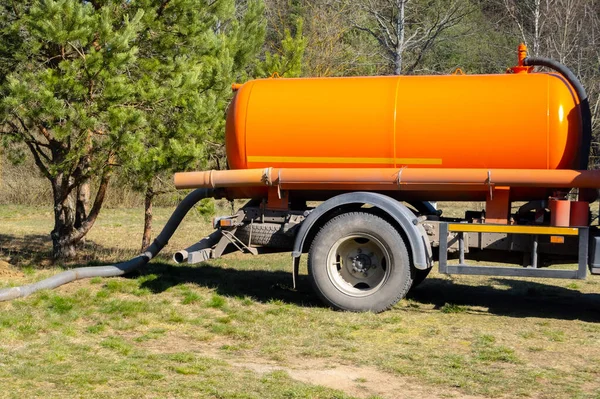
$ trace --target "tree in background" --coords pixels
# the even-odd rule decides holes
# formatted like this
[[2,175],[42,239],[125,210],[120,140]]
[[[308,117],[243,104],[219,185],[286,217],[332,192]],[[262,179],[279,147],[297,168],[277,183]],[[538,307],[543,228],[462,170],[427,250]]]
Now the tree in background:
[[[76,246],[93,226],[103,204],[111,174],[116,167],[125,166],[148,190],[159,172],[207,159],[204,141],[219,140],[227,90],[236,72],[240,73],[260,46],[261,28],[256,4],[249,2],[243,11],[232,0],[203,1],[199,0],[126,1],[29,0],[0,4],[0,135],[15,159],[21,157],[24,149],[29,150],[38,168],[52,185],[54,206],[53,254],[56,259],[75,256]],[[85,204],[85,186],[94,178],[97,187],[93,204],[88,214]]]
[[276,74],[282,77],[299,77],[303,75],[304,69],[304,57],[307,44],[304,34],[304,0],[265,0],[267,25],[266,38],[259,61],[255,67],[254,73],[255,77],[269,77]]
[[370,68],[376,63],[370,55],[366,47],[360,47],[361,43],[353,38],[353,27],[348,21],[348,16],[355,11],[353,6],[347,2],[336,0],[320,0],[316,1],[304,1],[303,16],[305,23],[306,46],[305,55],[305,67],[309,76],[344,76],[366,74],[377,74],[377,68]]
[[524,43],[528,45],[531,53],[536,56],[540,55],[540,47],[543,33],[545,35],[547,15],[550,7],[549,1],[535,0],[500,0],[509,18],[515,25],[518,29],[521,38]]
[[597,36],[600,28],[600,2],[583,0],[526,0],[522,1],[508,0],[501,0],[501,4],[510,22],[509,27],[517,30],[523,42],[528,45],[531,54],[551,57],[564,64],[569,64],[580,72],[585,63],[596,67],[599,53]]
[[585,0],[496,0],[503,16],[505,31],[507,35],[518,35],[528,45],[532,54],[554,59],[566,65],[575,72],[581,80],[589,95],[593,119],[593,131],[594,135],[593,152],[590,161],[592,165],[598,165],[599,142],[600,128],[599,124],[600,104],[600,2]]
[[[447,32],[461,23],[473,10],[469,0],[433,1],[405,0],[360,0],[357,8],[363,12],[355,17],[353,23],[355,28],[367,34],[376,40],[382,52],[382,56],[389,62],[391,72],[396,75],[413,73],[422,63],[425,56],[436,44],[444,39]],[[461,31],[458,35],[465,34]]]
[[125,174],[134,187],[145,194],[145,219],[142,248],[151,244],[153,202],[157,195],[171,191],[170,179],[174,172],[208,167],[222,168],[224,155],[222,149],[225,109],[232,95],[231,84],[235,81],[247,81],[250,65],[259,53],[265,37],[264,7],[261,1],[252,0],[238,5],[232,0],[209,2],[201,0],[156,1],[152,0],[142,0],[130,3],[132,8],[144,10],[143,23],[145,27],[139,38],[136,66],[128,72],[136,84],[134,99],[129,105],[145,115],[139,143],[135,150],[123,156]]
[[282,77],[294,78],[302,76],[303,72],[303,66],[304,54],[306,46],[306,40],[303,35],[303,21],[301,17],[296,20],[293,36],[290,28],[285,28],[279,46],[272,51],[266,50],[264,56],[264,61],[257,63],[255,75],[258,77],[268,77],[276,74]]
[[[40,172],[49,180],[53,190],[54,226],[52,234],[54,258],[72,257],[75,253],[75,247],[92,227],[102,207],[111,173],[120,153],[129,149],[136,139],[139,127],[143,124],[143,116],[139,111],[126,105],[133,99],[134,89],[126,74],[136,61],[135,39],[142,28],[142,12],[130,15],[122,5],[109,4],[96,9],[93,4],[72,0],[3,2],[0,15],[0,52],[1,66],[0,132],[3,142],[12,150],[12,159],[22,157],[23,147],[30,151]],[[94,175],[99,178],[94,202],[89,213],[81,200],[86,195],[81,193]]]
[[[302,76],[344,76],[381,74],[383,63],[379,60],[378,51],[371,41],[368,43],[357,35],[350,21],[350,16],[356,13],[356,5],[352,2],[341,0],[265,0],[268,25],[268,32],[265,44],[265,54],[283,55],[287,59],[293,58],[290,50],[296,48],[296,54],[302,53]],[[288,30],[291,37],[296,39],[297,44],[289,46],[287,51],[281,45],[290,40],[285,40]],[[276,73],[281,68],[266,68]],[[298,28],[302,28],[302,35],[298,34]],[[267,72],[261,72],[263,76],[267,76]],[[302,25],[298,25],[301,19]],[[288,72],[285,76],[291,76]]]
[[[391,26],[399,3],[395,0],[390,1],[360,0],[356,1],[340,0],[265,0],[268,23],[268,33],[265,45],[268,51],[272,51],[285,29],[290,29],[293,35],[295,18],[303,18],[303,33],[306,43],[303,60],[303,76],[337,76],[380,75],[392,73],[395,56],[386,53],[377,38],[381,34],[387,34],[386,27],[391,34],[397,25]],[[417,33],[422,40],[428,32],[433,35],[431,42],[421,42],[425,47],[423,52],[420,47],[411,48],[417,38],[410,40],[402,54],[404,73],[447,73],[461,67],[468,73],[496,73],[504,71],[514,60],[514,49],[520,40],[512,32],[508,34],[503,26],[506,22],[500,0],[467,0],[439,1],[410,0],[403,3],[405,8],[405,35]],[[465,14],[448,26],[443,16],[460,10]],[[374,14],[384,15],[389,19],[378,21]],[[418,60],[418,64],[413,69],[411,64]],[[396,48],[392,46],[391,50],[395,54]],[[360,27],[366,28],[373,33],[368,32]]]

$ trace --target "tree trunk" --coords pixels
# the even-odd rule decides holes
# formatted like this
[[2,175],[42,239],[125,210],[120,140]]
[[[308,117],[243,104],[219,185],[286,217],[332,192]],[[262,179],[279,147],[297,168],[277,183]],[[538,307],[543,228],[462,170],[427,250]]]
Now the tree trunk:
[[406,0],[399,0],[397,4],[399,8],[396,23],[397,40],[395,52],[394,63],[394,75],[401,75],[402,73],[404,45],[405,39],[406,27],[405,12]]
[[92,208],[87,216],[83,217],[86,210],[85,202],[89,199],[89,185],[85,187],[89,182],[85,181],[79,185],[74,185],[74,178],[59,174],[51,179],[53,190],[54,212],[54,228],[51,233],[53,244],[53,259],[72,259],[76,254],[76,247],[93,226],[103,204],[110,177],[110,170],[106,170],[101,179]]
[[[81,185],[77,187],[76,200],[76,210],[74,227],[77,229],[80,229],[87,217],[89,207],[90,195],[90,184],[89,179],[84,181]],[[85,236],[80,241],[78,246],[81,247],[85,242]]]
[[77,198],[76,193],[73,189],[70,193],[65,193],[66,188],[70,182],[71,179],[67,182],[62,181],[65,179],[61,174],[52,181],[54,205],[54,228],[51,233],[53,245],[53,259],[68,259],[73,258],[76,254],[75,242],[70,239],[75,230],[75,225],[77,217]]
[[149,186],[146,191],[145,198],[145,209],[144,226],[142,242],[141,248],[142,252],[146,250],[150,245],[152,237],[152,227],[153,215],[152,211],[153,199],[155,195],[151,188]]
[[541,15],[540,8],[540,0],[534,0],[534,8],[533,12],[534,20],[534,26],[533,49],[533,56],[539,56],[540,48],[540,33],[541,35],[540,22]]

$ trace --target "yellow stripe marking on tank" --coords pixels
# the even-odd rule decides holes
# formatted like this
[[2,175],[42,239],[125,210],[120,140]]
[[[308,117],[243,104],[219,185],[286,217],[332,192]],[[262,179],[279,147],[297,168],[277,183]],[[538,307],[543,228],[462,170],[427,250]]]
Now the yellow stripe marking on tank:
[[496,225],[476,224],[449,224],[448,230],[452,232],[466,232],[489,233],[502,233],[551,235],[576,236],[578,235],[578,228],[535,226]]
[[442,165],[442,159],[434,158],[377,158],[343,157],[304,157],[282,156],[248,156],[246,161],[250,162],[273,163],[271,164],[283,163],[295,163],[340,164],[393,164],[395,163],[399,165]]

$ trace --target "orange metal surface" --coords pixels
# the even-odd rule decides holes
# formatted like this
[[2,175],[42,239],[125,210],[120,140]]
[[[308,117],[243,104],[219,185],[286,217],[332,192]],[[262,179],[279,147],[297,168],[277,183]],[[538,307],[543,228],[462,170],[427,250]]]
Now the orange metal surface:
[[267,199],[268,209],[285,210],[289,209],[289,191],[280,191],[276,186],[270,186],[268,189]]
[[486,200],[486,211],[485,222],[495,224],[507,224],[510,213],[510,187],[504,187],[496,187],[488,192]]
[[549,206],[551,217],[551,226],[560,227],[569,227],[570,221],[570,213],[571,205],[569,200],[549,199]]
[[298,168],[397,168],[406,166],[425,168],[569,169],[577,166],[580,135],[580,117],[576,107],[577,101],[569,84],[560,75],[540,73],[518,73],[502,75],[472,75],[281,79],[253,80],[239,87],[228,111],[226,138],[227,154],[230,167],[234,169],[273,167]]
[[176,173],[175,184],[178,189],[201,188],[255,187],[266,186],[275,186],[283,190],[297,190],[370,189],[383,191],[388,190],[423,190],[431,192],[449,190],[466,190],[470,187],[475,190],[487,190],[491,187],[562,188],[600,188],[600,170],[588,170],[584,171],[570,170],[502,169],[467,169],[387,168],[360,169],[343,168],[265,168],[259,169],[216,171]]
[[264,174],[264,170],[260,169],[245,170],[229,171],[216,170],[180,173],[176,173],[174,179],[176,185],[178,189],[191,188],[197,188],[201,187],[206,188],[229,187],[245,187],[259,185]]
[[584,201],[572,201],[570,205],[571,205],[570,212],[570,221],[569,223],[571,227],[575,227],[588,226],[589,224],[589,203]]

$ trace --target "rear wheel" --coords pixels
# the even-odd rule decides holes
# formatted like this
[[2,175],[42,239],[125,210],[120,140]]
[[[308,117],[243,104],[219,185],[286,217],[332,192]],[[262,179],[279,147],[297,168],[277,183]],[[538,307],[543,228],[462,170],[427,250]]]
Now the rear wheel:
[[398,231],[384,219],[369,213],[359,212],[339,215],[328,222],[316,236],[309,251],[308,266],[312,284],[316,292],[326,304],[337,309],[351,311],[369,311],[378,312],[388,309],[405,296],[412,284],[410,261],[405,243]]

